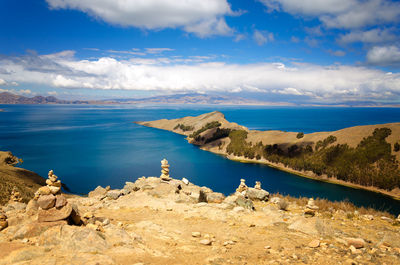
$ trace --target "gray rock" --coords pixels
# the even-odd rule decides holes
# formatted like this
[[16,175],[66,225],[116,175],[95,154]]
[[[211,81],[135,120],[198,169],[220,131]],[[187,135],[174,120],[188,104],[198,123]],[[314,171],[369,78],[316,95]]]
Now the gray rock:
[[266,191],[262,189],[248,188],[246,192],[246,195],[249,199],[254,200],[264,201],[268,201],[269,195],[270,194]]
[[108,190],[100,186],[99,185],[96,189],[90,192],[89,191],[88,197],[90,198],[99,196],[103,196],[106,195],[107,191]]
[[213,193],[206,193],[206,199],[208,203],[222,203],[224,201],[225,197],[225,195],[221,193],[215,192],[211,192]]
[[119,198],[121,194],[121,191],[119,190],[111,190],[106,193],[106,197],[111,199],[115,200]]
[[224,203],[232,205],[235,207],[235,206],[239,206],[244,208],[254,210],[254,206],[252,201],[249,199],[240,194],[234,194],[236,195],[232,195],[225,198]]
[[41,209],[46,210],[51,208],[55,206],[56,198],[54,195],[50,194],[48,195],[41,195],[38,200],[37,202],[38,204]]
[[122,188],[124,189],[120,192],[124,195],[126,195],[132,192],[136,192],[136,191],[140,190],[140,186],[139,188],[135,183],[131,182],[126,182],[124,187]]

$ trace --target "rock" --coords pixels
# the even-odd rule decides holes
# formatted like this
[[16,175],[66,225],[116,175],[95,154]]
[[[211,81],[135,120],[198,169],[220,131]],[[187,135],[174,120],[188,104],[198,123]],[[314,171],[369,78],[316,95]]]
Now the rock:
[[56,195],[56,201],[55,206],[56,208],[60,208],[64,206],[68,203],[66,197],[60,194],[58,195]]
[[55,195],[59,193],[60,193],[61,189],[60,187],[50,186],[48,186],[50,190],[51,194]]
[[309,209],[305,209],[304,211],[304,215],[307,217],[311,217],[315,216],[315,210]]
[[54,195],[50,194],[48,195],[41,195],[38,200],[37,203],[40,208],[44,210],[50,209],[51,208],[55,206],[56,198]]
[[260,181],[256,181],[255,184],[254,189],[261,190],[261,182]]
[[233,209],[234,212],[243,212],[245,209],[243,207],[239,206],[235,207]]
[[207,202],[207,194],[202,190],[200,190],[199,193],[198,201],[199,203],[206,202]]
[[206,193],[206,199],[208,203],[222,203],[224,201],[225,197],[225,195],[221,193],[215,192],[211,192],[213,193]]
[[71,204],[72,209],[70,217],[71,217],[72,222],[76,225],[81,225],[82,223],[82,219],[79,211],[77,206],[75,204]]
[[134,183],[130,182],[125,182],[125,185],[122,192],[124,196],[125,195],[126,195],[132,192],[135,192],[141,189]]
[[248,188],[246,184],[245,183],[245,179],[241,179],[240,182],[240,183],[237,189],[236,190],[237,193],[241,193],[247,190]]
[[48,186],[44,186],[40,188],[39,188],[37,192],[38,192],[39,195],[47,195],[51,194],[50,188]]
[[347,238],[345,239],[346,241],[348,246],[353,246],[358,249],[361,248],[365,247],[365,241],[361,238]]
[[242,207],[246,209],[254,210],[254,206],[252,201],[251,200],[246,198],[243,196],[238,196],[235,202],[237,205]]
[[59,209],[55,208],[54,207],[47,210],[39,209],[38,214],[38,221],[41,222],[53,222],[67,219],[70,216],[72,212],[72,208],[71,204],[67,204],[67,205]]
[[199,232],[192,232],[192,237],[198,238],[201,237],[201,233]]
[[357,254],[361,253],[361,251],[356,249],[352,244],[349,248],[352,254]]
[[385,216],[382,216],[381,219],[388,222],[392,223],[393,221],[394,220]]
[[270,194],[266,191],[261,189],[252,188],[248,188],[245,193],[248,198],[252,200],[267,201],[268,201],[269,195]]
[[189,185],[189,180],[185,178],[182,178],[182,181],[185,185]]
[[8,203],[4,210],[5,212],[12,211],[17,210],[15,211],[20,211],[25,210],[27,205],[25,203],[19,202],[10,202],[12,203]]
[[88,197],[90,198],[100,196],[105,196],[107,192],[108,191],[104,188],[100,186],[99,186],[97,187],[96,188],[96,189],[90,192],[89,191]]
[[374,220],[374,216],[372,215],[364,215],[361,217],[365,220],[371,220],[369,221]]
[[316,239],[314,240],[312,240],[308,245],[308,247],[313,248],[318,248],[320,245],[320,241]]
[[170,167],[167,160],[164,158],[161,162],[161,169],[162,167],[161,173],[162,173],[160,177],[161,179],[161,180],[165,181],[169,181],[172,179],[169,176],[169,167]]
[[26,212],[28,215],[32,215],[36,214],[37,211],[39,207],[39,205],[37,201],[33,199],[29,201],[26,207]]
[[278,197],[272,197],[270,200],[271,203],[277,204],[282,200]]
[[120,197],[121,193],[119,190],[111,190],[106,193],[106,197],[111,199],[114,200],[118,199]]
[[290,229],[302,232],[306,234],[317,236],[319,233],[317,229],[317,220],[316,218],[312,218],[312,219],[302,217],[298,217],[293,223],[288,226],[288,229]]
[[307,206],[306,204],[306,208],[313,210],[314,210],[314,211],[319,209],[319,207],[314,204],[314,200],[315,199],[311,198],[308,200]]
[[26,224],[21,227],[14,233],[13,238],[14,240],[17,239],[29,238],[36,237],[40,235],[52,227],[57,226],[66,225],[67,221],[63,220],[62,221],[52,222],[34,222]]
[[201,239],[199,243],[203,245],[208,245],[208,246],[212,244],[212,242],[208,239],[203,239],[202,241]]

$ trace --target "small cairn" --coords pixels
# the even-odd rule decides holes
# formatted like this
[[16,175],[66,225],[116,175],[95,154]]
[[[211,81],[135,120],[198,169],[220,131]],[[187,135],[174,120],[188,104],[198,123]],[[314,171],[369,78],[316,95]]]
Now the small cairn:
[[164,158],[161,162],[161,169],[162,167],[161,173],[162,173],[160,177],[161,179],[161,180],[165,181],[169,181],[172,179],[169,176],[169,169],[170,165],[169,165],[167,160]]
[[103,227],[104,223],[99,220],[99,218],[95,217],[93,213],[91,212],[86,212],[82,217],[82,221],[85,226],[94,230],[102,232],[106,232],[105,231]]
[[245,179],[241,179],[240,181],[241,181],[237,189],[236,188],[236,192],[241,193],[245,192],[246,190],[247,192],[248,187],[245,183]]
[[18,202],[22,202],[22,198],[20,193],[21,192],[17,191],[16,187],[14,187],[11,193],[10,199],[9,202],[11,203]]
[[254,189],[261,190],[262,189],[261,186],[261,182],[260,181],[256,181],[255,184]]
[[35,194],[34,200],[37,200],[38,210],[38,222],[49,222],[66,221],[73,213],[73,209],[72,205],[68,203],[67,199],[61,194],[61,188],[62,184],[58,178],[54,173],[51,169],[48,174],[48,178],[46,181],[47,185],[40,188]]
[[6,214],[4,212],[0,210],[0,231],[1,231],[6,228],[8,227],[8,223]]
[[314,199],[312,198],[310,198],[307,203],[306,208],[304,213],[306,214],[304,215],[310,216],[314,216],[315,214],[315,210],[316,212],[319,208],[316,204],[315,206]]

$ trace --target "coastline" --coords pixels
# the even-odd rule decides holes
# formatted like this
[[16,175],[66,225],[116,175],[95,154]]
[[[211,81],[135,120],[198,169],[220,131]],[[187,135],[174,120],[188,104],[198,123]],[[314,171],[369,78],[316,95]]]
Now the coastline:
[[[198,117],[205,117],[201,115],[197,117],[188,117],[171,120],[164,119],[155,121],[143,122],[138,121],[134,123],[144,126],[168,131],[186,136],[185,140],[192,144],[197,145],[200,149],[221,155],[230,160],[245,163],[254,163],[261,164],[292,174],[314,180],[348,187],[356,189],[360,189],[369,191],[389,197],[400,202],[400,191],[388,191],[372,186],[366,186],[328,177],[324,175],[320,176],[310,171],[304,172],[287,167],[282,164],[271,162],[263,158],[259,160],[233,156],[226,153],[224,148],[220,150],[213,145],[204,145],[193,143],[188,137],[188,133],[183,131],[175,130],[174,131],[175,123],[182,122],[185,120],[189,122],[195,122]],[[222,113],[220,113],[222,117],[219,121],[224,123],[225,126],[234,124],[235,127],[240,125],[226,121]],[[218,111],[210,113],[213,114],[218,115]],[[208,113],[203,115],[209,115]],[[208,118],[211,116],[206,116]]]
[[[390,191],[383,190],[376,187],[370,186],[362,186],[362,185],[349,182],[333,178],[330,178],[316,175],[316,174],[310,171],[305,172],[297,170],[287,167],[282,164],[276,163],[271,162],[263,158],[259,160],[254,159],[250,159],[243,157],[239,157],[227,154],[225,152],[221,152],[203,147],[199,146],[200,149],[206,151],[216,154],[221,155],[230,160],[242,163],[249,163],[266,165],[272,168],[302,177],[318,181],[339,185],[348,187],[356,189],[360,189],[369,191],[384,195],[396,200],[400,200],[400,194],[395,193]],[[188,140],[188,138],[185,139]]]

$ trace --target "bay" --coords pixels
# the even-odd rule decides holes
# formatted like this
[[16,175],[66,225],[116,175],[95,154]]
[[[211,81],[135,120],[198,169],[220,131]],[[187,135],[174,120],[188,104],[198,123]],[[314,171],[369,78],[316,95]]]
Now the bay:
[[239,163],[202,150],[186,142],[183,136],[157,129],[144,127],[133,123],[135,121],[178,118],[190,115],[194,116],[216,110],[223,112],[227,119],[252,129],[263,130],[279,130],[309,133],[319,131],[330,131],[352,126],[396,122],[400,122],[400,109],[394,108],[320,108],[239,106],[199,106],[193,105],[143,106],[121,105],[112,106],[78,105],[0,105],[4,112],[0,112],[0,150],[10,150],[17,156],[23,158],[24,162],[21,166],[45,177],[51,168],[73,193],[86,194],[98,185],[122,188],[126,181],[133,181],[142,176],[160,176],[160,160],[164,158],[169,160],[171,167],[171,176],[175,178],[187,178],[195,184],[209,187],[216,191],[228,194],[233,193],[242,178],[251,186],[259,179],[262,183],[263,188],[273,193],[277,192],[298,197],[300,196],[326,198],[333,201],[348,200],[357,205],[387,210],[395,214],[400,213],[400,202],[383,195],[367,191],[307,179],[262,165]]

